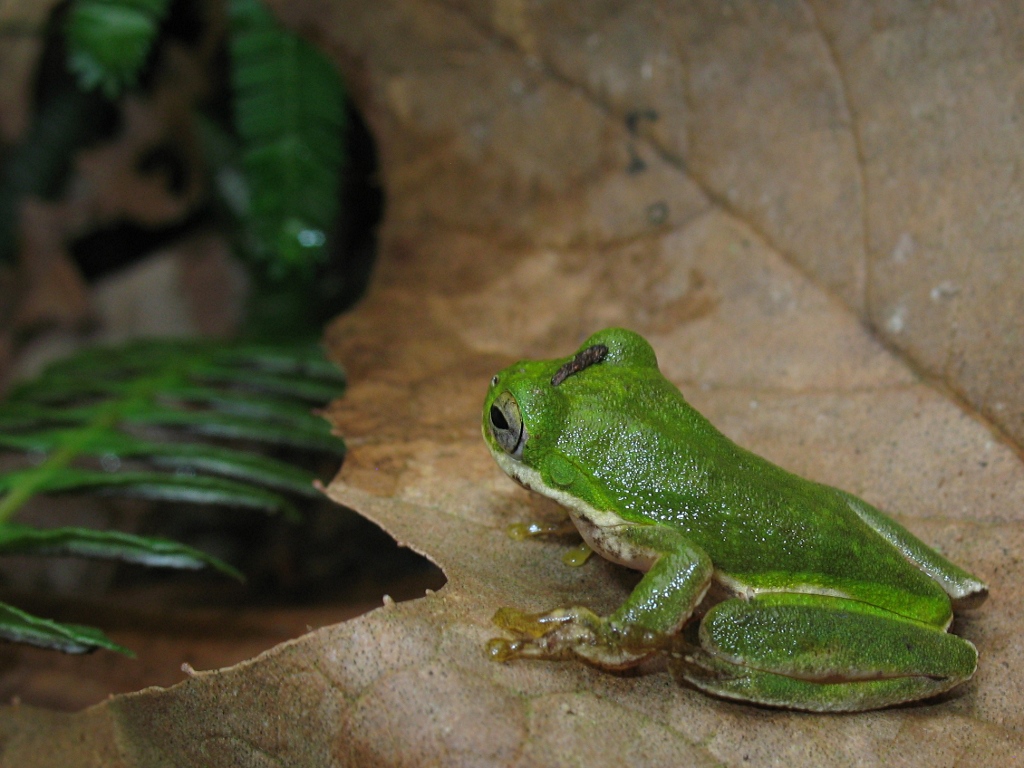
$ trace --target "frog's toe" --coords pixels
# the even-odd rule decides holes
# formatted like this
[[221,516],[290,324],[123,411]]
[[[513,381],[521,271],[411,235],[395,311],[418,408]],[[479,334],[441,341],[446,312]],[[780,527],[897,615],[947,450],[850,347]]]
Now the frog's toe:
[[493,660],[504,661],[516,658],[537,658],[552,659],[567,658],[573,655],[576,649],[596,644],[603,619],[584,608],[559,609],[543,613],[528,613],[512,608],[505,607],[498,610],[493,618],[493,623],[515,636],[512,640],[497,638],[490,640],[487,647],[488,654]]
[[[495,614],[492,620],[495,625],[507,631],[526,638],[537,639],[541,638],[555,630],[560,625],[573,622],[572,609],[562,609],[541,613],[527,613],[514,608],[502,607]],[[595,615],[591,614],[594,620],[598,619]]]
[[563,659],[576,656],[602,667],[612,669],[631,667],[656,650],[657,639],[652,634],[633,627],[621,627],[583,607],[572,607],[536,614],[530,614],[511,608],[500,608],[492,619],[496,625],[516,636],[513,640],[494,638],[487,643],[487,655],[495,661],[505,661],[516,658]]

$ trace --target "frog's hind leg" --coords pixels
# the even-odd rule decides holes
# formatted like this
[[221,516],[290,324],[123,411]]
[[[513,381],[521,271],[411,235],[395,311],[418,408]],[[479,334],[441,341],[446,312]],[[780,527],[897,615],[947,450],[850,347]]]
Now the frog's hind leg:
[[905,528],[874,507],[848,493],[836,490],[838,494],[863,521],[896,548],[909,560],[940,585],[949,596],[958,610],[978,607],[987,599],[988,585],[956,565],[925,544]]
[[796,594],[771,594],[747,600],[733,599],[717,605],[703,618],[698,634],[700,646],[690,646],[671,662],[673,672],[702,690],[724,697],[768,705],[815,711],[862,711],[937,695],[970,678],[976,668],[977,650],[969,641],[862,603],[837,597]]

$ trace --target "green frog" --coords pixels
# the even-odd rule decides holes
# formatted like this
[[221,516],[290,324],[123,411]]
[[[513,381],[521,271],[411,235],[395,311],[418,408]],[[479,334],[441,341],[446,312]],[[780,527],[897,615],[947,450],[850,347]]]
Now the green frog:
[[518,362],[493,376],[482,411],[482,436],[498,464],[513,480],[562,504],[587,545],[608,560],[646,572],[623,605],[606,617],[578,605],[533,615],[502,607],[494,621],[514,639],[494,638],[487,647],[492,659],[578,657],[602,668],[621,669],[635,665],[656,652],[668,652],[675,673],[704,692],[740,701],[814,711],[856,711],[883,707],[939,694],[971,678],[978,662],[974,644],[948,632],[954,609],[979,606],[988,595],[985,583],[946,559],[872,505],[842,490],[801,478],[736,445],[686,402],[679,390],[661,374],[651,344],[634,332],[612,327],[592,335],[571,358]]

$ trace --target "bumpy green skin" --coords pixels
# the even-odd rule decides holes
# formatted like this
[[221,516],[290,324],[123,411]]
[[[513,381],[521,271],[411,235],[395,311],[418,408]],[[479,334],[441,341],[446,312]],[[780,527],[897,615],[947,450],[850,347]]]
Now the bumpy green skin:
[[[979,604],[988,588],[867,503],[830,486],[804,480],[735,445],[685,402],[679,391],[661,375],[652,349],[640,335],[621,329],[608,329],[591,336],[579,350],[606,345],[607,355],[553,386],[551,377],[572,358],[519,362],[496,375],[483,406],[484,439],[503,469],[522,483],[567,505],[583,535],[603,554],[649,570],[626,602],[608,618],[577,607],[531,617],[506,608],[495,620],[519,639],[492,647],[495,658],[580,656],[598,665],[617,669],[637,663],[688,621],[713,579],[737,596],[712,608],[700,623],[697,641],[672,663],[676,672],[699,688],[728,698],[824,712],[869,709],[934,695],[972,677],[978,656],[972,644],[945,631],[952,617],[951,603]],[[516,424],[503,448],[495,430],[518,415],[525,431],[516,456],[510,455]]]

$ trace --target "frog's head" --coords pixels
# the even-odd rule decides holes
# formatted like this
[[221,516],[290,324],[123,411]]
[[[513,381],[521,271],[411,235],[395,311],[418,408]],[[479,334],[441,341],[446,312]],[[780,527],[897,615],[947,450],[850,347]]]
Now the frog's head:
[[629,379],[632,371],[657,369],[657,362],[652,348],[645,339],[633,332],[619,328],[609,328],[594,334],[571,357],[536,361],[520,361],[493,376],[483,407],[482,429],[485,442],[504,471],[519,480],[523,480],[522,466],[537,470],[543,455],[583,422],[597,423],[601,418],[591,418],[605,406],[601,394]]

